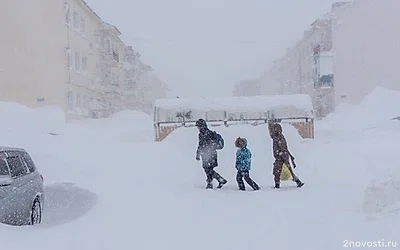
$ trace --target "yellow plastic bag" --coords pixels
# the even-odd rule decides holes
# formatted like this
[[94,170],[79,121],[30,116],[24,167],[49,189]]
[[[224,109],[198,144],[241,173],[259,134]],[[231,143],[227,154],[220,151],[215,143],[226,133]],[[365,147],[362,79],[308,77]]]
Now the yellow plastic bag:
[[284,163],[282,167],[282,169],[280,179],[282,181],[286,181],[293,178],[292,177],[292,176],[286,164]]

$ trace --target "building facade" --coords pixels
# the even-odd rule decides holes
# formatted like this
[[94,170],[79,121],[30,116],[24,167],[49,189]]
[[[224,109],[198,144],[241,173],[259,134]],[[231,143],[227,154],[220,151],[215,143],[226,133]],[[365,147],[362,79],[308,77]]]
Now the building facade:
[[65,111],[67,107],[67,102],[60,102],[60,100],[66,100],[66,86],[67,72],[65,43],[66,39],[64,12],[64,4],[59,1],[45,0],[43,1],[28,1],[21,5],[19,1],[0,1],[0,20],[2,24],[0,28],[1,37],[0,42],[0,100],[8,102],[18,102],[33,107],[45,105],[60,105]]
[[169,90],[165,84],[157,75],[151,67],[143,63],[141,56],[138,52],[134,51],[132,47],[128,46],[125,49],[125,57],[124,61],[125,73],[125,88],[126,104],[130,109],[134,108],[139,109],[147,113],[153,113],[153,104],[157,99],[166,97]]
[[[400,28],[400,17],[394,10],[400,8],[400,2],[393,0],[380,1],[376,0],[365,0],[350,2],[340,2],[333,4],[330,12],[319,18],[312,24],[310,29],[304,32],[304,36],[293,47],[288,49],[283,57],[275,61],[272,67],[260,78],[262,94],[282,94],[303,93],[311,95],[317,116],[323,117],[335,110],[336,105],[343,103],[358,103],[377,86],[400,90],[400,80],[395,72],[396,60],[399,56],[400,48],[400,34],[392,31]],[[391,27],[392,30],[384,27]]]
[[77,0],[64,1],[65,7],[65,22],[66,44],[67,70],[68,77],[66,83],[66,91],[67,111],[68,115],[74,117],[91,116],[96,102],[100,98],[101,94],[99,81],[100,81],[101,72],[98,68],[98,63],[101,59],[101,45],[97,31],[102,27],[102,19],[94,13],[83,1]]
[[134,106],[139,107],[147,113],[151,113],[153,110],[153,103],[158,99],[165,98],[167,93],[168,89],[164,83],[155,73],[153,69],[147,65],[143,65],[139,77],[138,93],[137,97],[135,98],[136,104]]
[[141,63],[140,59],[141,55],[137,52],[130,46],[126,46],[124,54],[124,61],[125,79],[124,83],[125,87],[125,96],[126,94],[128,108],[136,108],[136,103],[137,97],[136,95],[137,91],[136,91],[139,85],[141,69],[140,65]]
[[[136,108],[129,105],[134,97],[127,94],[129,90],[133,91],[135,84],[127,84],[127,73],[126,64],[137,64],[140,60],[138,52],[131,54],[129,61],[126,55],[129,48],[120,38],[121,32],[114,26],[104,22],[83,0],[45,0],[41,1],[29,1],[22,6],[16,1],[4,1],[0,3],[0,18],[3,24],[0,28],[2,35],[0,53],[0,101],[17,102],[32,107],[51,105],[60,106],[65,112],[68,118],[88,118],[105,117],[115,112],[129,108]],[[139,74],[136,70],[129,74]]]

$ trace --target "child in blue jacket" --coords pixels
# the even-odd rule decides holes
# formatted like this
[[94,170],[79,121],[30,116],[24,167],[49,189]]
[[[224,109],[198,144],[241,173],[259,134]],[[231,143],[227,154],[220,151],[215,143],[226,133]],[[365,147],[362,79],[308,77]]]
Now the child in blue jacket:
[[236,154],[236,166],[237,172],[236,179],[240,190],[245,190],[245,186],[243,181],[243,177],[247,183],[255,190],[259,190],[260,188],[257,183],[253,180],[251,178],[249,172],[251,169],[251,159],[252,155],[250,150],[247,147],[247,140],[244,138],[238,137],[235,142],[235,146],[238,148]]

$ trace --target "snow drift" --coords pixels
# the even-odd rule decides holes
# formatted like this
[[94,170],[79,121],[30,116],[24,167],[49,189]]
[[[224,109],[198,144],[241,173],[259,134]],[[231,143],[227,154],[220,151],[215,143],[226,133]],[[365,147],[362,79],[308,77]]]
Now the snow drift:
[[335,130],[359,130],[374,127],[378,125],[385,124],[390,120],[400,115],[400,92],[391,90],[381,87],[376,87],[369,95],[365,97],[362,103],[358,105],[343,104],[338,107],[335,113],[333,113],[317,124],[316,127],[320,129]]
[[400,213],[400,180],[399,176],[395,177],[391,176],[384,179],[379,179],[372,181],[367,187],[365,191],[363,203],[363,211],[369,214],[385,213],[386,214]]
[[[101,119],[88,119],[73,121],[69,123],[65,132],[71,135],[78,135],[85,134],[93,140],[126,141],[126,142],[143,141],[153,141],[154,137],[153,118],[147,114],[139,111],[125,110],[114,114],[109,117]],[[103,131],[107,130],[107,132]]]
[[4,132],[4,130],[12,132],[26,132],[53,133],[57,133],[61,131],[65,123],[65,115],[61,108],[54,106],[45,107],[39,108],[30,108],[20,104],[4,102],[0,102],[0,114],[3,119],[0,125]]

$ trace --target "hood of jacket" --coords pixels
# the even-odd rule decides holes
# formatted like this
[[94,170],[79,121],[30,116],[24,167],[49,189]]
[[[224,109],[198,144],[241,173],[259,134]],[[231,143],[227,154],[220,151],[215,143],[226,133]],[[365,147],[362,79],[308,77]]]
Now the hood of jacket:
[[282,135],[282,128],[280,124],[276,123],[275,123],[271,125],[270,130],[270,135],[272,139],[276,138]]

